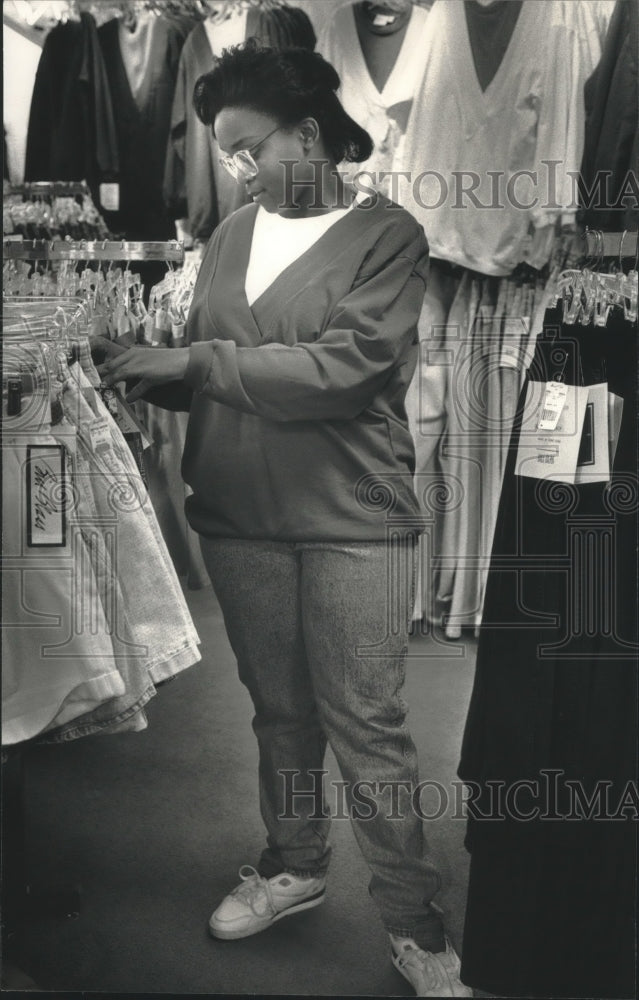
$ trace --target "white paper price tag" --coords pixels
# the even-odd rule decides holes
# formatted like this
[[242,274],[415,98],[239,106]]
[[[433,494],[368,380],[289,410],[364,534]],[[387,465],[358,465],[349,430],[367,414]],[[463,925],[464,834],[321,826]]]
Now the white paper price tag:
[[101,183],[99,187],[99,199],[102,206],[106,211],[119,211],[119,204],[120,192],[118,183]]
[[540,429],[541,417],[546,406],[547,384],[530,381],[528,385],[524,415],[517,454],[515,471],[516,475],[539,479],[547,479],[567,483],[574,483],[577,469],[589,391],[587,387],[567,385],[560,416],[554,430]]
[[567,384],[556,382],[547,382],[542,407],[537,430],[553,431],[557,428],[567,397],[568,389]]
[[107,448],[111,445],[111,435],[110,431],[109,420],[105,419],[92,421],[88,428],[90,440],[90,445],[91,449],[94,453]]

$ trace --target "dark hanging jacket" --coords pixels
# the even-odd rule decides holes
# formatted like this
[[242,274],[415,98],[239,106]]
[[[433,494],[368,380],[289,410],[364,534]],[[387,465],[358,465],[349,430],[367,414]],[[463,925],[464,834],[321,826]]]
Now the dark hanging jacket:
[[[200,23],[191,32],[181,53],[171,117],[170,139],[167,148],[164,181],[164,195],[170,214],[176,217],[188,217],[192,234],[195,239],[207,240],[220,221],[247,201],[244,191],[219,164],[219,147],[210,129],[200,122],[193,107],[192,98],[195,84],[199,76],[213,69],[216,60],[212,52],[204,25]],[[301,46],[313,50],[316,38],[310,21],[304,11],[294,8],[283,7],[270,10],[249,9],[245,37],[256,37],[271,47]]]
[[25,180],[87,180],[97,204],[98,185],[101,181],[111,179],[119,170],[118,147],[110,90],[94,17],[83,12],[79,20],[57,25],[49,34],[45,42],[36,75],[30,111],[26,149]]
[[109,229],[130,239],[163,240],[175,237],[174,218],[167,210],[162,195],[162,183],[172,104],[180,54],[192,22],[181,18],[161,17],[155,26],[150,62],[138,104],[132,93],[121,53],[117,18],[107,22],[98,31],[115,116],[120,165],[119,176],[119,211],[103,213]]
[[[639,223],[639,88],[638,72],[639,50],[639,11],[636,0],[618,0],[609,25],[600,63],[585,85],[586,125],[584,152],[581,170],[585,191],[594,189],[596,197],[582,196],[582,221],[591,228],[606,231],[636,230]],[[605,176],[606,172],[610,173],[607,198],[597,196],[596,178]]]

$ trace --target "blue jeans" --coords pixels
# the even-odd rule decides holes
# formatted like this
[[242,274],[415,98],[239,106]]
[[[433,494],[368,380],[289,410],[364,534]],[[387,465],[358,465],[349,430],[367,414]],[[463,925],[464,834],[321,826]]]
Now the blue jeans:
[[[202,551],[238,663],[240,678],[250,693],[255,709],[253,724],[259,747],[260,810],[269,836],[258,869],[267,878],[286,870],[294,874],[323,875],[328,868],[330,816],[321,817],[321,803],[298,791],[316,789],[328,740],[340,767],[345,786],[345,813],[352,819],[355,836],[372,873],[369,889],[388,932],[413,937],[428,951],[443,950],[444,940],[440,912],[429,904],[441,884],[437,869],[426,859],[422,821],[411,807],[410,792],[393,807],[389,787],[379,791],[367,785],[364,793],[377,807],[365,807],[352,796],[357,782],[404,782],[409,790],[418,784],[416,750],[405,724],[406,706],[401,697],[414,590],[415,557],[413,540],[402,541],[402,558],[391,560],[387,543],[299,543],[201,538]],[[286,781],[296,794],[286,796]]]

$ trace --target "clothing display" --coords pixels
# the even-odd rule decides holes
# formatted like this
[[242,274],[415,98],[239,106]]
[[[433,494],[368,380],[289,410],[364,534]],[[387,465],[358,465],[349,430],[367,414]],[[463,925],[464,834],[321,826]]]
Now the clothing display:
[[109,235],[107,228],[93,201],[87,184],[41,182],[33,185],[21,185],[9,188],[3,195],[3,235],[21,236],[25,239],[52,239],[56,237],[76,239],[106,239]]
[[5,73],[5,140],[14,168],[3,192],[2,467],[2,989],[13,991],[13,964],[46,992],[149,995],[489,996],[522,1000],[630,1000],[636,993],[639,783],[639,362],[639,5],[633,0],[7,0],[2,10],[12,55]]
[[[193,23],[185,19],[149,15],[140,18],[133,32],[118,19],[110,20],[97,31],[115,118],[119,166],[118,173],[108,179],[117,186],[117,194],[103,206],[105,219],[111,231],[135,240],[166,240],[175,236],[174,217],[166,208],[162,192],[163,174],[170,124],[171,110],[181,49]],[[134,94],[129,73],[133,79]]]
[[[540,802],[542,812],[570,811],[569,782],[575,781],[589,799],[603,779],[608,783],[609,816],[617,810],[630,783],[637,780],[637,501],[634,471],[636,460],[636,328],[622,317],[614,316],[606,327],[561,325],[561,315],[549,310],[530,375],[539,382],[555,377],[560,366],[567,384],[603,382],[623,400],[623,418],[611,482],[570,486],[513,475],[522,415],[523,395],[513,433],[499,511],[472,697],[458,774],[479,789],[478,809],[487,816],[491,782],[532,782],[543,791],[557,770],[558,792]],[[474,987],[509,996],[631,997],[634,993],[636,831],[630,817],[607,818],[596,814],[588,819],[578,813],[571,822],[469,819],[467,840],[471,862],[464,945],[463,976]],[[498,957],[488,943],[496,938],[503,943]],[[521,809],[528,810],[531,799],[523,792]]]
[[[431,10],[421,56],[424,76],[408,122],[403,154],[404,168],[412,170],[410,180],[399,179],[399,199],[424,226],[433,256],[487,275],[505,276],[523,261],[538,268],[547,262],[552,246],[552,229],[557,221],[573,222],[577,208],[570,173],[579,171],[583,138],[583,83],[593,69],[580,42],[575,17],[568,14],[561,2],[538,3],[524,0],[515,23],[506,25],[512,34],[498,66],[488,67],[495,74],[484,89],[478,79],[469,25],[494,14],[489,7],[468,23],[465,3],[460,0],[438,0]],[[531,38],[545,38],[542,51],[530,43]]]
[[[143,708],[159,682],[175,675],[200,659],[197,636],[137,466],[118,427],[96,391],[100,381],[90,359],[81,304],[64,299],[21,301],[16,298],[4,303],[3,381],[6,387],[3,427],[3,639],[5,671],[3,677],[3,743],[9,745],[45,735],[48,740],[66,740],[123,725],[136,716],[135,730],[144,726]],[[142,564],[153,585],[141,586],[137,574]]]
[[[420,363],[406,403],[417,451],[416,481],[432,531],[431,540],[422,542],[420,586],[414,617],[443,622],[448,638],[460,637],[462,626],[480,626],[486,575],[504,460],[519,384],[533,353],[513,350],[501,338],[525,340],[530,336],[533,299],[515,290],[522,280],[509,286],[506,279],[523,261],[537,269],[527,279],[534,289],[545,281],[540,269],[549,264],[559,223],[574,225],[577,203],[568,172],[577,172],[583,149],[584,127],[583,84],[599,57],[610,4],[501,2],[484,5],[471,0],[439,0],[429,14],[424,76],[408,125],[403,167],[411,173],[412,189],[399,180],[400,200],[424,226],[431,252],[431,274],[419,324]],[[538,206],[526,211],[510,179],[527,175],[538,181]],[[545,71],[529,39],[546,31],[555,62]],[[559,172],[552,178],[554,209],[541,210],[550,201],[548,165],[552,159]],[[445,503],[433,492],[442,475],[447,484]],[[500,174],[501,200],[491,186]],[[427,195],[421,181],[439,188]]]
[[[499,508],[474,682],[458,774],[473,786],[477,808],[469,814],[466,840],[471,859],[462,973],[468,984],[501,995],[535,997],[634,997],[637,861],[636,821],[628,802],[636,802],[638,719],[637,555],[639,511],[636,484],[637,436],[637,273],[634,247],[624,249],[624,231],[614,235],[615,257],[598,256],[595,282],[568,271],[559,308],[548,308],[530,372],[530,383],[560,382],[563,386],[602,386],[624,401],[617,441],[606,475],[589,473],[600,461],[605,429],[593,408],[582,435],[578,461],[584,462],[583,481],[515,475],[526,413],[527,391],[522,392],[514,425]],[[609,112],[618,124],[636,108],[636,48],[630,42],[637,25],[635,5],[621,0],[614,11],[600,65],[585,88],[597,110],[587,120],[585,164],[613,171],[617,178],[636,168],[631,135],[620,128],[613,143],[605,139],[603,110],[610,95],[620,104]],[[489,797],[499,783],[504,790],[525,786],[519,810],[511,808],[503,821],[490,812]],[[620,219],[619,213],[594,212],[586,203],[585,214],[602,226]],[[623,291],[618,305],[605,284]],[[597,797],[605,784],[605,806],[596,806]],[[490,898],[490,922],[486,918],[486,898]],[[490,944],[500,940],[499,958]]]
[[[639,115],[638,70],[639,31],[637,6],[629,0],[618,0],[601,60],[585,87],[586,114],[586,137],[581,171],[585,193],[590,192],[582,200],[583,223],[591,228],[607,230],[636,230],[639,223],[639,185],[637,181],[639,146],[637,123]],[[595,193],[602,177],[606,178],[607,192],[604,197]]]
[[78,181],[84,179],[89,183],[94,201],[98,204],[99,184],[118,175],[121,163],[113,99],[94,18],[90,14],[82,13],[79,20],[58,24],[47,36],[38,66],[31,103],[26,150],[25,181]]
[[[185,413],[165,410],[139,399],[134,409],[145,430],[149,444],[144,453],[144,466],[149,493],[165,541],[178,575],[186,577],[189,590],[209,586],[209,581],[202,558],[197,537],[189,525],[184,512],[185,497],[190,493],[179,473],[184,446],[188,419]],[[180,269],[168,271],[160,283],[150,290],[148,313],[144,323],[143,341],[149,345],[179,347],[185,344],[185,328],[199,264],[192,262]]]
[[207,240],[219,222],[248,200],[243,188],[234,181],[219,163],[220,149],[211,129],[203,125],[196,116],[192,101],[194,86],[199,77],[212,69],[224,46],[241,42],[246,37],[256,37],[266,44],[279,48],[295,45],[313,49],[315,37],[310,21],[304,11],[284,6],[262,10],[252,7],[247,11],[238,11],[226,21],[210,20],[196,25],[187,38],[180,58],[171,113],[170,139],[167,151],[164,179],[164,197],[174,216],[188,218],[190,234],[196,240]]
[[358,36],[354,4],[347,4],[339,8],[318,42],[318,50],[337,69],[341,82],[339,96],[347,113],[369,132],[374,142],[374,149],[371,157],[363,163],[345,164],[340,168],[346,179],[351,179],[359,173],[364,172],[361,183],[364,188],[374,188],[397,201],[391,178],[380,176],[385,173],[410,169],[411,160],[404,151],[404,135],[411,105],[421,85],[424,72],[424,54],[429,36],[428,11],[418,6],[411,8],[410,17],[396,61],[381,91],[374,85]]
[[489,278],[440,261],[432,261],[425,304],[431,318],[430,337],[421,340],[418,367],[406,402],[416,449],[416,489],[426,514],[428,541],[422,540],[421,585],[413,615],[430,622],[443,620],[447,638],[459,638],[463,626],[480,626],[487,569],[506,454],[520,388],[534,349],[532,319],[545,285],[534,271],[503,279]]

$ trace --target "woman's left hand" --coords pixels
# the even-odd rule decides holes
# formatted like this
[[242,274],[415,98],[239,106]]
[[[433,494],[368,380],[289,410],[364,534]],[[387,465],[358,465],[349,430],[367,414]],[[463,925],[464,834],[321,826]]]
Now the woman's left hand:
[[142,397],[150,388],[169,382],[182,380],[186,372],[189,356],[189,348],[167,348],[135,346],[99,365],[97,370],[103,382],[110,386],[125,380],[140,379],[138,383],[127,395],[127,401],[132,402]]

